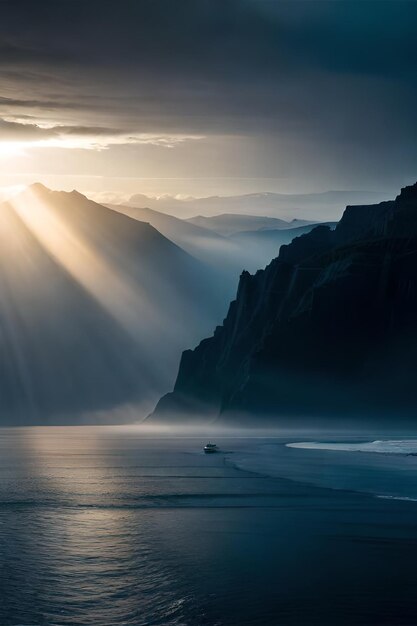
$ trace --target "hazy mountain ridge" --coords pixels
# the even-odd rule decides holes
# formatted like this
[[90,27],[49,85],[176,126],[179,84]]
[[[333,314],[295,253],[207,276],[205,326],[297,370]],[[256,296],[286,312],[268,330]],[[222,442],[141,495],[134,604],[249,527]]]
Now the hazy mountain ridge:
[[[178,218],[146,207],[135,207],[123,205],[105,205],[112,210],[130,217],[140,222],[150,224],[166,237],[209,268],[216,283],[217,297],[227,305],[233,295],[237,279],[250,256],[247,249],[242,249],[238,242],[233,241],[213,231]],[[251,263],[250,268],[265,265],[273,257],[262,253],[261,258],[256,257],[255,266]]]
[[348,417],[396,415],[397,419],[414,417],[417,404],[415,365],[417,352],[417,184],[403,189],[396,200],[374,205],[347,207],[334,232],[322,225],[282,247],[279,256],[266,268],[252,275],[244,271],[240,280],[236,300],[231,303],[227,317],[211,338],[206,339],[194,350],[183,353],[174,391],[160,400],[151,419],[163,420],[221,416],[224,420],[244,415],[253,422],[255,413],[271,420],[286,416],[338,415]]
[[[250,271],[255,271],[260,268],[265,266],[270,260],[276,257],[279,252],[281,246],[289,244],[295,238],[310,232],[319,225],[317,223],[313,223],[293,228],[285,228],[277,230],[271,229],[238,232],[229,237],[232,241],[239,245],[245,252],[246,258],[244,268]],[[337,222],[328,222],[323,224],[333,229]]]
[[370,191],[357,191],[329,191],[316,193],[294,194],[283,194],[271,192],[265,192],[231,196],[213,196],[202,198],[179,199],[171,196],[162,196],[158,198],[151,198],[142,194],[136,194],[130,198],[129,205],[141,207],[148,207],[165,213],[174,214],[182,218],[193,218],[197,216],[216,216],[220,214],[246,214],[250,216],[272,217],[290,221],[294,218],[307,219],[311,218],[315,221],[339,220],[346,205],[355,204],[367,204],[387,200],[391,197],[390,193]]
[[264,230],[277,230],[294,228],[312,223],[306,220],[295,219],[288,221],[278,218],[263,216],[258,216],[226,213],[210,217],[206,217],[201,215],[185,220],[188,222],[213,231],[224,236],[231,236],[241,232]]
[[[318,223],[304,220],[295,220],[288,222],[279,219],[260,216],[227,214],[208,218],[185,220],[145,207],[134,207],[123,205],[106,205],[107,207],[140,221],[149,223],[165,236],[192,255],[212,268],[218,279],[218,288],[222,290],[226,303],[233,297],[237,280],[243,268],[253,272],[264,266],[278,254],[280,246],[289,242],[302,232],[308,232]],[[243,226],[251,230],[241,232]],[[272,228],[278,224],[279,230]]]

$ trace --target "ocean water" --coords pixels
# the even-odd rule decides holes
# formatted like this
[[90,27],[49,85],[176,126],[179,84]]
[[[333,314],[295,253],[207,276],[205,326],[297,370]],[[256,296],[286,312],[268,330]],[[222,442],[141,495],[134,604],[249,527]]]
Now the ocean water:
[[346,625],[417,624],[417,501],[417,458],[408,454],[376,454],[369,450],[319,449],[315,446],[291,448],[286,443],[307,443],[303,436],[268,438],[216,437],[221,452],[213,455],[202,454],[203,437],[156,437],[135,427],[49,427],[0,430],[0,626],[63,625],[85,626],[140,625],[214,626],[340,624]]

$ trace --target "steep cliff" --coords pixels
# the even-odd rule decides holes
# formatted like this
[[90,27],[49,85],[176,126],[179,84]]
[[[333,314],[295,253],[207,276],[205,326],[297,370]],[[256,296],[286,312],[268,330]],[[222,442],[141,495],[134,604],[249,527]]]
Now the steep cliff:
[[367,417],[394,413],[406,417],[414,414],[417,407],[417,373],[415,367],[417,355],[417,184],[402,190],[396,200],[374,205],[348,207],[334,232],[322,225],[282,247],[279,256],[264,269],[253,275],[242,272],[235,302],[231,303],[227,317],[211,338],[203,340],[195,350],[183,352],[174,392],[160,399],[152,418],[162,420],[215,416],[229,419],[233,416],[292,416],[331,415]]

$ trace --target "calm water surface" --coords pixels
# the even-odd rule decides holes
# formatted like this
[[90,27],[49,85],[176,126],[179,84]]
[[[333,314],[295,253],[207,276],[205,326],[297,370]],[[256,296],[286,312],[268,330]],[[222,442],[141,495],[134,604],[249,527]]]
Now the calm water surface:
[[[205,440],[194,438],[153,438],[134,428],[70,428],[0,429],[0,626],[35,625],[84,626],[139,625],[225,626],[306,624],[358,625],[379,624],[417,624],[417,502],[374,497],[389,481],[389,495],[395,495],[395,484],[401,491],[401,475],[417,490],[416,462],[383,464],[374,454],[365,464],[363,456],[347,454],[284,448],[285,440],[216,439],[222,452],[208,456],[200,452]],[[278,455],[279,463],[272,471],[267,459]],[[365,493],[356,488],[368,477]]]

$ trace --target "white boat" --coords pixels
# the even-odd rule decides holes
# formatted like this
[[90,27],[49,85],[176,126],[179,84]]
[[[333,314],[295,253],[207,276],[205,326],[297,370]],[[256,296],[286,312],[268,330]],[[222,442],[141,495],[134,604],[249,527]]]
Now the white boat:
[[203,449],[205,453],[213,453],[218,451],[217,445],[209,442],[209,443],[205,445]]

